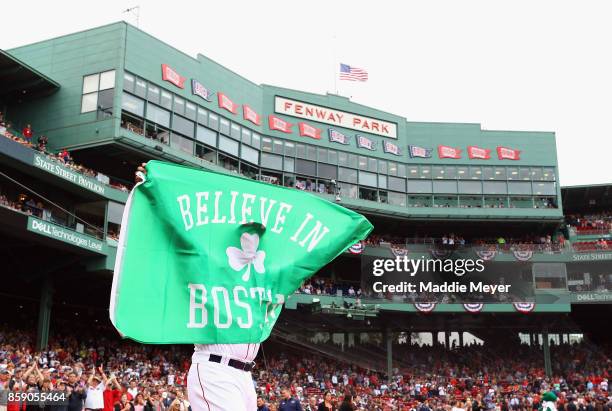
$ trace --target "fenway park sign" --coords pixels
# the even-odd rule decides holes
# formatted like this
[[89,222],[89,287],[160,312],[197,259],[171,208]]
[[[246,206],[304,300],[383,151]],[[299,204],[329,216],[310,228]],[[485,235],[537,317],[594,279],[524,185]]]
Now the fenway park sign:
[[367,133],[397,139],[397,124],[352,113],[342,111],[289,99],[279,96],[275,96],[275,112],[286,115],[323,123]]

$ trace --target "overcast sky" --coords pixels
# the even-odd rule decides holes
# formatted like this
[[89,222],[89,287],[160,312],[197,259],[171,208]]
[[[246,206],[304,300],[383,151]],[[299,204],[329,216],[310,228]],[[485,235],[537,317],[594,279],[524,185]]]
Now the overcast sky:
[[612,1],[606,1],[419,1],[255,1],[150,1],[146,0],[68,1],[3,1],[0,29],[0,48],[5,49],[121,20],[136,24],[135,14],[121,12],[131,6],[140,5],[140,28],[191,55],[202,53],[255,82],[320,93],[335,92],[334,75],[338,61],[368,70],[370,79],[367,83],[338,82],[338,93],[352,97],[353,101],[403,116],[412,121],[464,122],[481,123],[482,129],[556,131],[562,185],[611,183],[612,115]]

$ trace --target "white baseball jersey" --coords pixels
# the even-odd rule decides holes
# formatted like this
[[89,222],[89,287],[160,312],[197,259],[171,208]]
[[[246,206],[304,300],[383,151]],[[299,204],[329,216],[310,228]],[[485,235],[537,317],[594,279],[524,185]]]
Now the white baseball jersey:
[[256,358],[260,344],[258,343],[251,343],[249,344],[195,344],[194,353],[194,359],[196,353],[201,352],[210,353],[230,358],[244,362],[251,362]]

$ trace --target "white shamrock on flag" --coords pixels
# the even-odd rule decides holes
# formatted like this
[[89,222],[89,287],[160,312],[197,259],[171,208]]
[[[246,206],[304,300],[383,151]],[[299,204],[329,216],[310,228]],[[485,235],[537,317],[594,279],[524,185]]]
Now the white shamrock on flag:
[[260,274],[265,273],[264,260],[266,256],[265,251],[259,251],[257,250],[259,243],[259,236],[256,234],[243,233],[240,238],[240,241],[242,249],[230,246],[225,250],[228,257],[228,262],[231,268],[236,271],[241,271],[246,266],[248,267],[242,277],[242,281],[249,281],[251,265],[252,263],[256,272]]

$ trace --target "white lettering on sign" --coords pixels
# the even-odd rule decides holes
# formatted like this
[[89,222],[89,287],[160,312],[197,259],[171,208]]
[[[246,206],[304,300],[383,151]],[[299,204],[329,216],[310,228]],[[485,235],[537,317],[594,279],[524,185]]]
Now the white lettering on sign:
[[356,114],[337,110],[276,96],[275,99],[275,112],[282,114],[346,128],[363,132],[391,138],[397,138],[397,126],[395,123]]

